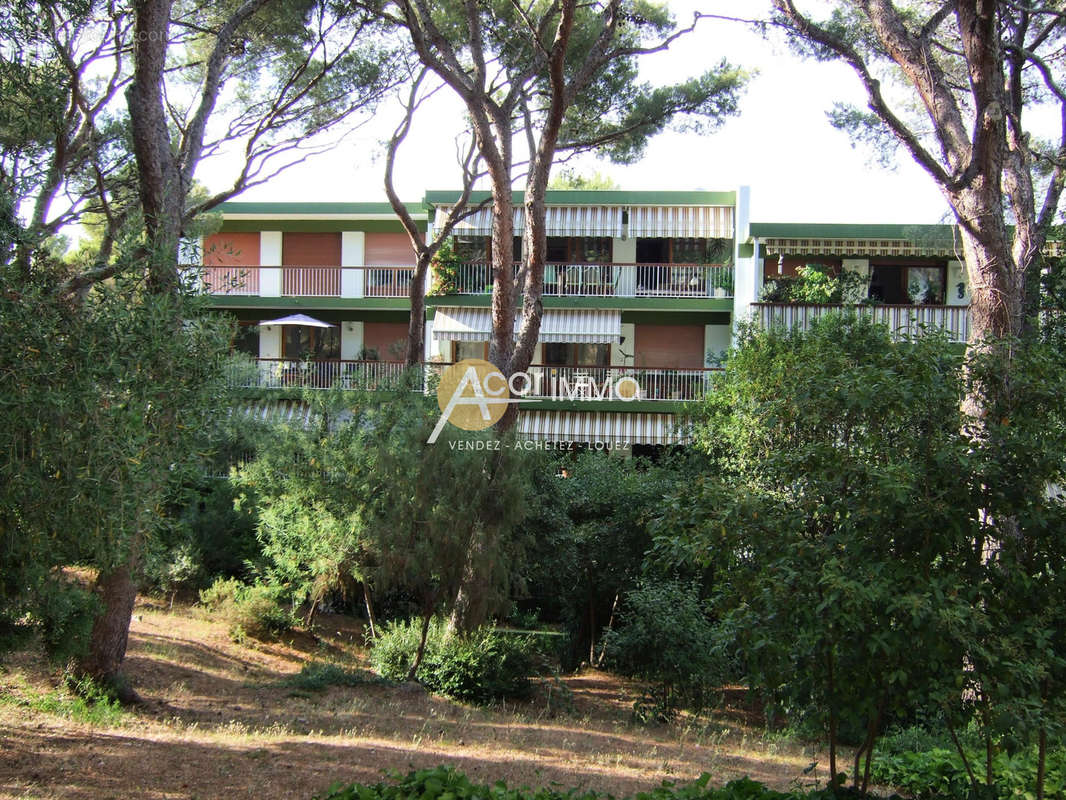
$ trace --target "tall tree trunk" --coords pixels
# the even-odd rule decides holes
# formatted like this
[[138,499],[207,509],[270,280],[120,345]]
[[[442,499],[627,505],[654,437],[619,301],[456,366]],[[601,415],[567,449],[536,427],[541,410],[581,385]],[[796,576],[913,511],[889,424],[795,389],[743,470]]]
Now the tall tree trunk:
[[417,672],[421,665],[424,656],[426,644],[435,605],[435,598],[431,601],[427,602],[423,610],[423,616],[419,644],[415,654],[415,658],[409,670],[406,680],[412,682],[416,680]]
[[482,525],[478,524],[473,526],[467,550],[467,557],[462,581],[456,596],[449,622],[449,632],[461,634],[470,633],[486,622],[489,612],[487,578],[483,567],[487,533]]
[[426,279],[432,258],[432,253],[423,248],[418,254],[414,273],[409,291],[410,311],[406,360],[406,365],[413,368],[422,364],[425,345],[425,305],[424,290]]
[[376,621],[369,584],[365,581],[362,582],[363,597],[368,620],[368,624],[370,632],[371,639],[376,640],[378,635]]
[[134,565],[132,556],[127,562],[106,573],[101,573],[96,582],[96,591],[105,608],[94,622],[88,652],[80,664],[80,671],[100,683],[114,690],[121,701],[126,703],[138,701],[136,693],[118,677],[126,652],[130,625],[137,592],[137,587],[133,577]]

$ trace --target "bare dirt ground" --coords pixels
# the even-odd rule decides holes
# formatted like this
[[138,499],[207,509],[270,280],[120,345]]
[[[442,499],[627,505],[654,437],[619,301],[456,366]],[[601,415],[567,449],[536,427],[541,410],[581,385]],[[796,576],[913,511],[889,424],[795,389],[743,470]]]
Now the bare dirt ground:
[[[386,770],[402,771],[441,764],[453,765],[481,783],[505,779],[511,785],[543,786],[553,783],[628,796],[668,780],[689,780],[707,771],[718,784],[746,774],[781,789],[826,779],[825,760],[811,749],[769,737],[740,691],[728,692],[725,707],[716,714],[660,726],[641,725],[631,715],[636,688],[602,672],[590,671],[541,684],[533,701],[503,708],[480,709],[430,695],[417,688],[374,683],[309,692],[284,685],[283,681],[312,659],[365,668],[361,626],[346,617],[324,617],[315,637],[300,633],[284,643],[235,645],[224,626],[197,608],[177,607],[172,611],[142,601],[135,612],[126,671],[145,702],[142,707],[93,722],[70,710],[70,703],[41,701],[66,697],[37,654],[23,650],[0,664],[0,798],[226,798],[308,799],[336,782],[377,782]],[[820,765],[807,775],[802,771],[815,760]]]

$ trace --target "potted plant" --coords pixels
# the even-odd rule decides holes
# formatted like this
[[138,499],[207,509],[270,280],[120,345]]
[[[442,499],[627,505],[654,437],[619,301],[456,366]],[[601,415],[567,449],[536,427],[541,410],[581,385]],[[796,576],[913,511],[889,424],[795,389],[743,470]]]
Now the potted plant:
[[908,294],[913,305],[918,305],[924,301],[926,294],[926,288],[918,278],[911,278],[908,284]]

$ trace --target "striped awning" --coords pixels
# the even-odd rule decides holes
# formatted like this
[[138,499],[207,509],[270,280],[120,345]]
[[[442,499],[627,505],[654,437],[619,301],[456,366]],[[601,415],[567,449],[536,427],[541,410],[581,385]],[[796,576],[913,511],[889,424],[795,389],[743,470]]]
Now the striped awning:
[[[604,343],[621,343],[621,312],[617,310],[545,309],[542,315],[539,342]],[[492,330],[490,308],[440,307],[436,311],[433,321],[433,338],[444,341],[489,341]],[[519,331],[520,319],[516,319],[515,334]]]
[[670,414],[607,412],[575,412],[528,410],[524,409],[519,412],[517,431],[520,437],[532,440],[556,442],[607,443],[618,446],[637,444],[668,445],[687,443],[688,439],[683,430],[676,427],[675,417]]
[[628,232],[630,237],[685,237],[708,238],[734,238],[734,215],[733,208],[729,206],[712,207],[702,206],[634,206],[629,208],[629,221]]
[[767,254],[796,255],[869,256],[942,257],[956,257],[957,252],[961,254],[961,246],[946,240],[916,241],[905,239],[876,239],[768,238],[760,242],[766,246]]
[[[579,236],[622,237],[623,208],[619,206],[549,206],[546,210],[546,227],[548,236]],[[484,208],[467,217],[455,226],[454,233],[460,236],[491,236],[493,216],[491,208]],[[524,209],[520,206],[515,208],[513,222],[515,235],[520,235],[524,230]],[[436,212],[435,224],[439,225],[449,211],[449,207],[439,207]]]
[[309,405],[300,401],[284,400],[249,400],[236,403],[233,409],[236,413],[259,422],[270,424],[282,423],[311,429],[315,417]]

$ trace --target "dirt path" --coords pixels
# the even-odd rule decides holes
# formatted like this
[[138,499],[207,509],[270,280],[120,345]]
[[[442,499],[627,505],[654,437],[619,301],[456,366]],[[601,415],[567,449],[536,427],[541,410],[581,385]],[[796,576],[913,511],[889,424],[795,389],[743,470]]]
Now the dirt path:
[[316,692],[289,688],[281,683],[311,658],[362,664],[361,631],[346,617],[326,618],[322,638],[300,637],[287,644],[239,646],[229,640],[222,625],[203,618],[197,610],[178,608],[172,613],[141,604],[133,625],[127,671],[146,702],[142,708],[101,724],[91,724],[63,708],[44,710],[40,698],[62,696],[26,652],[7,660],[0,677],[0,798],[225,798],[295,798],[306,800],[336,781],[379,781],[383,771],[448,764],[466,771],[473,779],[536,786],[552,782],[626,795],[652,787],[664,779],[687,780],[709,771],[719,783],[747,774],[779,788],[819,779],[821,768],[806,776],[801,770],[818,757],[801,747],[765,742],[744,708],[733,708],[712,719],[688,720],[670,726],[648,727],[632,723],[632,688],[604,673],[588,672],[540,688],[534,701],[503,709],[479,710],[410,688],[371,683]]

